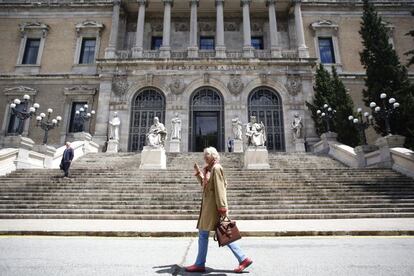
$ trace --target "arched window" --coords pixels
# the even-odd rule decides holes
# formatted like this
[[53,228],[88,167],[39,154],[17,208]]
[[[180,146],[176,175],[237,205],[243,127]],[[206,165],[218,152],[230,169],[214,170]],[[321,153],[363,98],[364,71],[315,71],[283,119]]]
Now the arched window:
[[190,109],[189,132],[189,151],[202,151],[206,147],[211,146],[215,147],[218,151],[224,151],[224,103],[223,98],[219,91],[211,87],[202,87],[193,92],[190,98]]
[[257,122],[263,122],[266,127],[267,140],[266,144],[269,151],[284,151],[285,149],[284,137],[283,114],[281,98],[277,92],[267,87],[258,87],[251,92],[248,98],[248,121],[252,115],[257,117]]
[[154,88],[144,88],[137,93],[134,97],[132,102],[131,113],[131,120],[129,134],[129,140],[128,151],[138,151],[142,150],[145,144],[146,138],[146,134],[153,122],[153,117],[158,117],[162,123],[165,123],[165,97],[161,92]]

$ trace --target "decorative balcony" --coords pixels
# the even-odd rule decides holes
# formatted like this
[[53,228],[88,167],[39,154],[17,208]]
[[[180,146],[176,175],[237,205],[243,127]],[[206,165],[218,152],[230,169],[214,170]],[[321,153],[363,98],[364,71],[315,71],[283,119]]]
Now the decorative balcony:
[[[160,50],[144,50],[141,58],[132,58],[132,50],[117,50],[116,53],[116,59],[124,60],[133,59],[141,60],[148,59],[165,59],[160,56]],[[170,59],[176,59],[174,60],[185,59],[222,59],[220,58],[216,58],[214,50],[198,50],[198,58],[188,58],[188,52],[185,50],[172,50]],[[272,57],[270,50],[254,50],[254,58],[259,59],[286,59],[290,60],[299,58],[297,50],[292,50],[288,49],[281,51],[282,57],[278,58]],[[235,50],[226,50],[226,59],[246,59],[243,56],[243,51]]]

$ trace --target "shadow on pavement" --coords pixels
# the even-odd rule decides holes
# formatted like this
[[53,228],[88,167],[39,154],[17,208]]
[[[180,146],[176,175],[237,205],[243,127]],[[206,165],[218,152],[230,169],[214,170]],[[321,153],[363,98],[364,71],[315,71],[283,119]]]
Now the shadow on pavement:
[[[161,274],[168,274],[176,276],[183,275],[195,275],[193,276],[202,275],[210,275],[225,276],[231,274],[239,274],[241,273],[236,273],[232,270],[223,270],[206,267],[206,272],[202,273],[190,273],[185,271],[184,267],[182,267],[176,264],[172,264],[174,265],[157,266],[152,268],[157,269],[159,269],[155,271],[156,273]],[[242,273],[243,274],[249,273],[247,271]]]

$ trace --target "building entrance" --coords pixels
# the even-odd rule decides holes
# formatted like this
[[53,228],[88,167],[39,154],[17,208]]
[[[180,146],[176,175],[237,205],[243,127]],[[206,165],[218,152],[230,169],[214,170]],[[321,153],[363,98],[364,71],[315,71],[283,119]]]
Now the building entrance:
[[190,109],[189,132],[189,151],[200,152],[206,147],[213,146],[219,151],[224,151],[224,106],[222,96],[216,89],[209,87],[202,87],[193,93],[190,99]]

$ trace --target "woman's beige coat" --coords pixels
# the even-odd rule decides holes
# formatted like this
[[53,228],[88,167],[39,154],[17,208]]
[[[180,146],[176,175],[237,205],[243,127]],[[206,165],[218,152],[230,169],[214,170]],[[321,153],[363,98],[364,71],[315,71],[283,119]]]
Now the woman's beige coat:
[[[220,164],[216,164],[212,167],[210,178],[207,185],[203,191],[201,207],[197,227],[200,230],[210,231],[214,231],[217,223],[219,214],[218,211],[219,208],[228,208],[226,191],[227,183],[224,176],[224,172],[222,167]],[[197,176],[197,177],[201,185],[202,181],[201,176]]]

